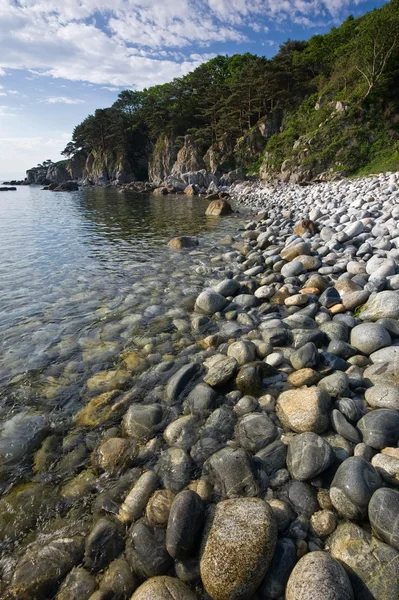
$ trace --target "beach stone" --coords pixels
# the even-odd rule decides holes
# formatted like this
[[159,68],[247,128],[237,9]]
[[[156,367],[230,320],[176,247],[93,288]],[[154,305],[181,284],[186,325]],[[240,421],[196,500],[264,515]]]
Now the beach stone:
[[338,467],[330,488],[330,497],[333,504],[340,515],[349,519],[358,519],[362,517],[366,514],[368,504],[373,493],[383,485],[381,478],[375,468],[368,462],[362,458],[358,457],[349,457]]
[[124,416],[122,423],[122,429],[125,434],[136,439],[141,442],[147,441],[165,428],[167,422],[164,409],[160,404],[154,404],[156,403],[143,405],[137,404],[132,404]]
[[161,455],[155,468],[162,483],[165,488],[177,492],[181,491],[189,483],[194,465],[192,459],[185,450],[178,448],[170,448]]
[[92,571],[96,573],[103,569],[117,556],[121,553],[124,547],[124,540],[120,530],[114,522],[106,518],[101,518],[94,526],[86,539],[84,559],[85,566]]
[[284,260],[291,261],[297,257],[301,255],[307,255],[310,251],[310,246],[308,242],[303,241],[291,246],[289,246],[283,249],[280,253],[281,258]]
[[233,498],[241,496],[255,497],[259,491],[259,486],[255,476],[253,466],[249,455],[242,449],[235,449],[226,447],[213,454],[205,464],[203,474],[208,476],[214,487],[214,491],[216,495],[222,498]]
[[341,564],[326,552],[317,551],[309,553],[302,557],[293,570],[288,580],[285,597],[286,600],[353,600],[353,591],[349,578]]
[[335,458],[334,453],[330,445],[322,438],[314,433],[304,433],[293,437],[288,446],[287,461],[288,468],[293,478],[300,481],[314,478],[331,465]]
[[195,381],[198,377],[201,367],[197,364],[192,364],[192,363],[183,366],[169,379],[165,388],[165,392],[164,397],[165,401],[168,405],[172,405],[176,403],[191,390]]
[[338,526],[329,541],[330,552],[333,558],[337,559],[345,569],[350,579],[356,600],[393,600],[399,596],[399,553],[392,547],[381,542],[353,523],[345,523]]
[[146,516],[149,524],[155,527],[166,527],[168,522],[170,510],[176,494],[170,490],[156,490],[149,500],[146,507]]
[[256,599],[267,598],[271,600],[277,600],[283,597],[288,579],[297,560],[297,553],[295,543],[289,538],[282,538],[278,539],[272,561],[268,570],[255,596]]
[[93,576],[88,571],[81,567],[73,569],[68,575],[60,587],[58,594],[57,592],[56,600],[89,600],[89,599],[96,588],[96,582]]
[[214,286],[214,291],[219,294],[225,297],[233,296],[237,293],[240,288],[240,283],[234,279],[226,279]]
[[126,546],[126,558],[130,566],[134,573],[141,577],[148,578],[161,575],[166,575],[173,566],[173,560],[166,548],[166,533],[164,529],[153,527],[142,519],[134,524],[129,531]]
[[190,392],[185,400],[184,404],[185,412],[187,411],[196,416],[205,416],[216,407],[216,400],[218,396],[217,392],[211,387],[204,383],[199,383]]
[[391,344],[391,337],[386,329],[377,323],[364,323],[359,325],[358,325],[352,329],[350,337],[350,344],[355,348],[364,354],[369,355],[378,350]]
[[76,425],[84,427],[92,428],[106,423],[118,421],[126,411],[129,402],[127,397],[125,396],[120,397],[118,392],[114,390],[115,391],[106,392],[91,399],[74,417],[74,421]]
[[201,534],[205,516],[204,503],[198,494],[191,490],[185,490],[176,495],[171,506],[166,533],[166,547],[169,554],[174,558],[184,556],[192,552]]
[[334,430],[340,435],[346,439],[354,443],[358,443],[361,441],[361,437],[359,431],[352,425],[348,422],[340,410],[334,409],[331,414],[331,422]]
[[326,308],[330,308],[336,305],[341,303],[341,298],[339,293],[335,287],[329,287],[323,292],[319,298],[319,303]]
[[239,366],[242,366],[247,363],[255,361],[256,355],[256,346],[252,342],[244,341],[235,342],[228,347],[227,356],[235,358]]
[[240,446],[249,452],[255,453],[264,448],[272,442],[274,441],[277,435],[277,429],[274,423],[267,415],[259,413],[252,413],[244,416],[240,419],[236,427],[236,436]]
[[219,294],[211,289],[207,289],[202,292],[196,299],[195,308],[198,312],[205,314],[213,314],[220,311],[224,309],[227,303],[225,298],[223,295]]
[[260,459],[264,462],[266,473],[269,475],[271,475],[277,471],[285,467],[286,463],[287,445],[280,440],[276,440],[264,448],[259,451],[255,456]]
[[120,370],[111,370],[109,371],[103,371],[91,377],[87,382],[87,391],[97,393],[126,389],[132,375],[128,371]]
[[339,397],[344,395],[348,388],[349,383],[349,379],[347,375],[340,371],[336,371],[330,375],[326,376],[318,383],[318,387],[324,390],[332,397]]
[[279,374],[278,370],[264,362],[258,361],[253,361],[255,362],[248,363],[241,367],[236,377],[236,385],[238,389],[242,394],[256,397],[262,394],[264,387],[263,380],[265,379]]
[[380,488],[373,494],[368,507],[368,515],[373,532],[377,537],[397,550],[399,550],[399,491],[394,490],[387,488]]
[[399,385],[399,376],[397,368],[395,364],[387,362],[369,365],[365,370],[363,374],[363,378],[367,381],[371,382],[375,385],[379,384],[395,386],[395,387]]
[[139,518],[142,514],[150,497],[158,486],[158,476],[152,471],[146,471],[137,480],[122,504],[118,515],[119,521],[126,523],[131,522]]
[[399,486],[399,448],[385,448],[381,453],[377,454],[370,459],[372,464],[383,479],[390,485]]
[[277,539],[277,526],[271,509],[266,502],[257,498],[239,498],[220,502],[216,507],[211,524],[204,536],[200,565],[201,578],[205,589],[213,600],[242,600],[250,598],[260,584],[267,571],[273,557]]
[[124,438],[119,438],[113,437],[102,442],[94,454],[93,461],[96,466],[105,471],[112,474],[121,473],[131,466],[132,466],[138,454],[138,449],[136,444],[131,440]]
[[36,413],[29,413],[29,411],[23,411],[16,414],[4,424],[0,437],[0,480],[9,476],[20,464],[30,460],[34,452],[40,445],[48,433],[49,429],[49,424],[47,416]]
[[397,364],[399,360],[399,346],[389,346],[380,349],[374,352],[370,356],[370,360],[374,363],[393,363]]
[[221,386],[227,383],[236,373],[238,368],[238,364],[235,358],[229,357],[222,355],[216,355],[213,357],[213,362],[204,378],[204,382],[210,386],[213,387]]
[[169,246],[176,249],[182,249],[191,248],[195,247],[199,245],[199,241],[198,238],[191,236],[180,236],[178,237],[173,238],[168,242],[168,246]]
[[316,488],[304,482],[294,480],[289,482],[287,488],[289,502],[298,515],[305,515],[309,517],[320,509],[317,498]]
[[366,401],[371,407],[376,408],[381,408],[399,410],[399,388],[388,385],[378,384],[374,386],[367,389],[365,393],[365,397]]
[[313,222],[314,221],[308,219],[304,219],[297,223],[293,229],[294,233],[301,236],[307,233],[311,234],[313,237],[318,232],[318,228],[317,224]]
[[[295,259],[295,260],[292,261],[284,265],[281,270],[281,275],[285,278],[294,277],[299,275],[304,272],[304,268],[303,264],[299,261]],[[284,303],[285,301],[286,297],[285,299],[284,297]]]
[[189,451],[196,442],[199,435],[198,427],[199,423],[197,418],[191,415],[183,416],[177,419],[168,425],[163,434],[165,440],[169,446],[173,446],[184,450]]
[[[101,580],[98,600],[105,600],[109,597],[115,597],[115,599],[121,599],[129,597],[137,587],[137,579],[131,570],[127,562],[124,558],[117,558],[110,564]],[[89,599],[91,600],[95,600],[94,596]],[[80,598],[75,599],[80,600]]]
[[294,352],[290,354],[290,361],[294,369],[299,370],[306,368],[317,368],[319,361],[319,356],[318,351],[314,343],[310,342],[300,347],[299,349]]
[[359,421],[357,425],[363,437],[363,442],[375,449],[380,449],[391,446],[396,446],[399,438],[399,414],[396,410],[386,409],[378,409],[370,412],[363,416]]
[[383,291],[376,294],[359,313],[359,318],[365,321],[372,321],[374,322],[382,318],[386,318],[399,319],[399,291]]
[[325,537],[331,534],[335,529],[337,525],[337,518],[335,514],[332,510],[322,510],[313,514],[311,518],[311,529],[314,534],[318,537]]
[[290,374],[288,377],[288,381],[292,386],[296,387],[309,386],[313,386],[319,382],[320,378],[320,374],[316,371],[312,369],[308,368],[304,368]]
[[186,585],[179,579],[173,577],[163,576],[156,577],[153,577],[144,582],[135,592],[131,598],[131,600],[198,600],[198,596]]
[[223,216],[230,215],[233,211],[232,207],[226,200],[222,199],[218,199],[210,202],[205,212],[205,216]]
[[329,425],[329,419],[328,414],[331,404],[331,400],[328,393],[316,387],[310,387],[294,390],[289,390],[280,394],[277,400],[276,407],[276,413],[282,425],[287,428],[299,433],[311,432],[320,433],[326,430]]

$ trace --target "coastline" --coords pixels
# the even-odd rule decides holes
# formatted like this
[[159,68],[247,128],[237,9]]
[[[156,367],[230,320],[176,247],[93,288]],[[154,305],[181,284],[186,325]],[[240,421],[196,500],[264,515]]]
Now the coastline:
[[[161,599],[172,588],[183,598],[201,598],[205,591],[216,600],[229,597],[264,598],[273,590],[276,598],[303,588],[316,590],[325,580],[338,598],[350,597],[356,582],[345,572],[354,573],[374,596],[390,600],[399,588],[392,564],[399,561],[398,544],[394,526],[399,494],[397,490],[399,409],[395,363],[399,345],[399,172],[368,178],[304,186],[239,182],[228,188],[234,206],[243,212],[238,215],[241,228],[210,246],[207,264],[195,264],[197,249],[183,250],[192,261],[191,282],[196,285],[195,273],[205,272],[208,283],[184,311],[170,304],[163,312],[184,335],[170,357],[156,352],[152,334],[143,331],[143,343],[121,370],[100,371],[88,381],[80,410],[74,416],[67,436],[78,433],[91,439],[90,451],[77,475],[65,483],[62,479],[54,494],[83,519],[78,528],[75,515],[66,512],[59,528],[49,534],[49,547],[62,548],[63,556],[55,555],[56,574],[39,566],[47,561],[40,543],[16,552],[17,562],[5,582],[13,594],[58,586],[62,575],[64,589],[71,593],[83,580],[92,582],[92,598],[103,598],[110,581],[123,580],[127,597],[144,598],[144,587]],[[47,457],[48,424],[38,423],[32,447],[35,464]],[[376,567],[385,575],[376,581],[370,576]],[[52,482],[50,466],[40,474]],[[311,556],[314,563],[312,569],[305,568]],[[84,503],[96,509],[85,513]],[[348,552],[355,538],[359,546]]]

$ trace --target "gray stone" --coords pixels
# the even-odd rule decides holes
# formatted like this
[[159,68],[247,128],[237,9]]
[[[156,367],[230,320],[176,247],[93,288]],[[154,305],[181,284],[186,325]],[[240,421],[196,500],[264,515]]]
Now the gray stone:
[[236,436],[241,447],[250,452],[255,453],[264,448],[272,442],[274,441],[277,435],[277,429],[272,420],[267,415],[258,413],[252,413],[244,416],[240,419],[236,427]]
[[330,375],[326,376],[318,383],[318,387],[324,390],[332,397],[338,397],[343,396],[348,389],[349,381],[348,376],[344,373],[340,371],[336,371]]
[[367,389],[365,393],[365,398],[368,404],[375,409],[380,408],[399,410],[399,388],[388,385],[379,384]]
[[180,368],[169,380],[165,389],[165,402],[170,405],[177,403],[180,399],[190,391],[199,375],[201,368],[199,364],[187,364]]
[[169,554],[174,558],[190,554],[194,549],[202,530],[205,515],[203,502],[198,494],[191,490],[185,490],[176,495],[170,510],[166,534],[166,547]]
[[374,352],[370,355],[370,358],[373,363],[391,363],[398,364],[399,358],[399,346],[389,346],[378,350]]
[[240,307],[245,308],[252,308],[258,306],[260,301],[257,297],[251,294],[239,294],[241,295],[237,295],[234,299],[234,304],[235,304]]
[[299,370],[303,368],[317,368],[319,361],[319,355],[316,347],[314,343],[310,342],[305,344],[300,348],[294,352],[290,354],[290,361],[295,370]]
[[161,455],[155,468],[164,487],[178,493],[189,483],[194,464],[192,460],[185,450],[177,448],[170,448]]
[[386,409],[378,409],[370,412],[363,416],[360,420],[357,425],[363,436],[363,441],[368,445],[376,449],[380,449],[391,446],[396,446],[399,438],[399,414],[396,410]]
[[235,450],[232,448],[226,447],[211,456],[204,466],[204,474],[208,475],[214,487],[215,494],[222,498],[235,498],[241,496],[253,497],[258,495],[259,491],[259,487],[250,457],[244,450],[240,449]]
[[224,309],[227,303],[225,297],[221,295],[210,289],[205,290],[197,297],[195,305],[196,311],[205,314],[213,314],[220,311]]
[[78,567],[73,569],[68,575],[62,584],[56,597],[56,600],[89,600],[89,599],[96,588],[96,581],[92,575],[82,567]]
[[240,288],[240,283],[233,279],[226,279],[214,286],[214,291],[219,294],[225,297],[229,296],[233,296],[237,293]]
[[267,571],[273,556],[277,540],[277,526],[271,508],[263,500],[255,498],[240,498],[222,502],[217,505],[210,527],[204,537],[200,566],[201,577],[205,590],[213,600],[241,600],[251,597],[261,582]]
[[335,431],[346,439],[354,443],[358,443],[361,441],[360,434],[357,429],[348,422],[342,413],[338,410],[334,409],[331,415],[331,419],[332,425]]
[[159,404],[153,404],[145,405],[133,404],[126,413],[122,422],[122,428],[125,434],[143,442],[148,440],[164,429],[167,423],[166,415],[163,407]]
[[368,507],[368,513],[373,532],[383,541],[390,545],[397,550],[399,550],[399,491],[386,488],[380,488],[373,494]]
[[122,535],[115,523],[106,518],[101,518],[95,525],[87,537],[85,547],[84,561],[87,568],[96,573],[103,569],[115,558],[120,554],[124,547],[124,540]]
[[298,260],[294,260],[284,265],[281,270],[281,275],[285,278],[294,277],[304,272],[304,268],[303,263]]
[[252,342],[246,341],[238,341],[233,343],[229,346],[227,351],[227,355],[236,359],[239,366],[241,366],[247,363],[255,361],[256,355],[256,346]]
[[162,575],[166,575],[173,566],[173,560],[166,548],[166,533],[164,529],[153,527],[143,520],[140,520],[132,526],[129,532],[126,545],[126,558],[133,572],[142,577],[147,578]]
[[304,433],[294,437],[290,442],[288,447],[287,464],[289,470],[293,478],[297,480],[303,480],[312,479],[329,467],[336,457],[329,443],[319,436],[313,433]]
[[385,318],[399,319],[399,291],[383,291],[378,293],[377,293],[375,297],[368,301],[367,305],[360,312],[359,317],[365,321],[377,321],[378,319]]
[[386,329],[377,323],[363,323],[353,328],[351,332],[350,341],[351,345],[356,348],[361,352],[367,355],[371,354],[377,350],[391,344],[391,337]]
[[349,519],[358,519],[362,517],[366,514],[368,504],[373,493],[383,485],[379,475],[372,465],[365,460],[359,457],[350,457],[340,465],[331,484],[330,493],[330,497],[333,504],[339,514]]
[[309,553],[302,557],[293,570],[288,580],[285,597],[286,600],[353,600],[353,592],[351,584],[347,575],[344,569],[338,561],[333,558],[326,552],[318,551]]
[[296,547],[293,541],[288,538],[280,538],[277,542],[273,558],[266,575],[259,588],[255,598],[267,598],[271,600],[277,600],[283,597],[288,579],[295,564],[297,559],[296,554]]
[[275,441],[258,452],[255,456],[263,461],[265,465],[265,469],[268,475],[272,475],[277,471],[285,467],[286,463],[287,449],[287,445],[280,440]]
[[188,395],[184,403],[185,409],[194,415],[199,416],[206,415],[215,408],[216,402],[218,395],[214,389],[205,383],[198,383],[191,391]]
[[309,517],[317,511],[319,510],[319,506],[316,493],[316,489],[312,486],[304,482],[293,480],[288,485],[288,500],[298,515],[304,515]]
[[235,358],[229,357],[222,355],[215,355],[213,362],[204,378],[205,383],[211,386],[221,386],[227,383],[236,373],[238,368],[238,364]]

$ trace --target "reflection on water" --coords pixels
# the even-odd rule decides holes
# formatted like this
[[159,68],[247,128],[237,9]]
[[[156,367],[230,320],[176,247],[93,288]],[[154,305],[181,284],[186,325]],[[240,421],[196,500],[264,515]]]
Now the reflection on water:
[[212,235],[204,238],[204,249],[190,254],[175,252],[166,247],[167,240],[176,235],[217,231],[218,235],[228,228],[232,220],[218,221],[204,217],[206,201],[184,196],[155,197],[110,189],[88,189],[70,193],[54,193],[42,191],[37,187],[24,187],[1,196],[0,237],[2,252],[0,267],[0,337],[1,341],[0,386],[5,398],[1,411],[6,412],[16,404],[50,407],[55,397],[57,405],[77,402],[82,385],[90,375],[118,360],[122,350],[131,344],[135,333],[142,333],[152,318],[159,318],[175,300],[177,306],[181,297],[193,295],[204,282],[195,272],[190,278],[183,273],[194,264],[201,265],[206,257],[206,245],[212,244]]

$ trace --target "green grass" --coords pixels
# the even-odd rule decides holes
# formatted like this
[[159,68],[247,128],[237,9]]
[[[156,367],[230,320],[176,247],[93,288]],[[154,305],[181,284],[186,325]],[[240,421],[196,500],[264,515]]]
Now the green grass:
[[383,151],[376,156],[367,164],[356,172],[355,177],[361,177],[366,176],[372,174],[376,174],[384,172],[392,171],[394,172],[399,171],[399,152],[397,151],[391,152],[393,151],[388,149]]

